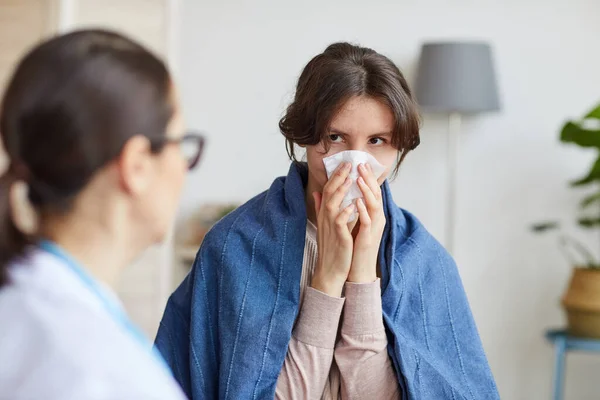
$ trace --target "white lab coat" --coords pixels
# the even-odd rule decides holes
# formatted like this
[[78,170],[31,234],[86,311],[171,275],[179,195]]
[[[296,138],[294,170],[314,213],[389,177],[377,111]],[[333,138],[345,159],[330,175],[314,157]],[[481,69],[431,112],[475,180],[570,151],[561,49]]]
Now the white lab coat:
[[27,257],[12,264],[9,269],[10,283],[0,289],[0,400],[135,400],[139,399],[178,400],[186,398],[176,382],[152,354],[150,350],[137,340],[112,317],[100,300],[59,257],[36,248],[30,250]]

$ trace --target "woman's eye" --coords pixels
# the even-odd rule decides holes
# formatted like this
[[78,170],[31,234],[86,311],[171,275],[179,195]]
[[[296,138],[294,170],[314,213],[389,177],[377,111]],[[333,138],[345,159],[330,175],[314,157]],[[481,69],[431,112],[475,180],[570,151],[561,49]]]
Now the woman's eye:
[[386,143],[385,139],[375,137],[377,138],[372,138],[369,140],[369,144],[375,145],[379,145],[384,144]]
[[342,137],[340,135],[334,134],[330,134],[329,137],[330,141],[334,143],[338,143],[342,142]]

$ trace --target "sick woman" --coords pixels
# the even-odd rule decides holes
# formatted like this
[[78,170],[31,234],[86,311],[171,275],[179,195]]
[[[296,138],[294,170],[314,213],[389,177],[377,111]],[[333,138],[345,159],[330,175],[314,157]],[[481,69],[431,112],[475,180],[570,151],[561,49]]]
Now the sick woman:
[[[417,104],[403,75],[391,60],[371,49],[337,42],[311,60],[300,75],[294,99],[279,124],[292,162],[287,176],[276,179],[270,187],[221,220],[205,237],[190,274],[170,298],[155,343],[190,399],[369,399],[482,400],[499,398],[455,263],[452,258],[413,215],[395,205],[387,178],[394,176],[407,154],[419,145],[419,116]],[[305,152],[301,163],[296,156],[299,151]]]

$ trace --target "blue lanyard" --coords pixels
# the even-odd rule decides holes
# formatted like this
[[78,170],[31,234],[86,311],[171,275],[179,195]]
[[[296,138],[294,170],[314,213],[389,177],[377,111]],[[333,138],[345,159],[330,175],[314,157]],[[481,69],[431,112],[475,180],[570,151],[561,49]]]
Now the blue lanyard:
[[145,348],[152,349],[152,352],[157,361],[162,365],[171,376],[172,373],[161,355],[151,344],[141,331],[132,323],[121,306],[113,299],[107,296],[106,292],[90,274],[85,271],[78,263],[56,244],[46,240],[41,240],[38,245],[41,249],[59,258],[79,279],[87,288],[90,292],[94,294],[114,320],[118,323],[137,341]]

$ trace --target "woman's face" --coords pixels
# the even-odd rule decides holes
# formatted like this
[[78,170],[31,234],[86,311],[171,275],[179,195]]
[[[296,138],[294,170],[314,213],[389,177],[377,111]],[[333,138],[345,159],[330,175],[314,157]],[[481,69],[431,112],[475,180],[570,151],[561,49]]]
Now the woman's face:
[[306,146],[307,161],[309,168],[309,186],[312,191],[321,191],[328,179],[322,159],[339,152],[349,150],[359,150],[369,153],[377,159],[380,163],[386,167],[386,172],[377,180],[382,184],[396,164],[398,152],[391,144],[395,120],[392,112],[388,106],[372,98],[364,96],[357,96],[349,99],[331,121],[328,134],[330,139],[330,148],[326,153],[323,143],[312,146]]

